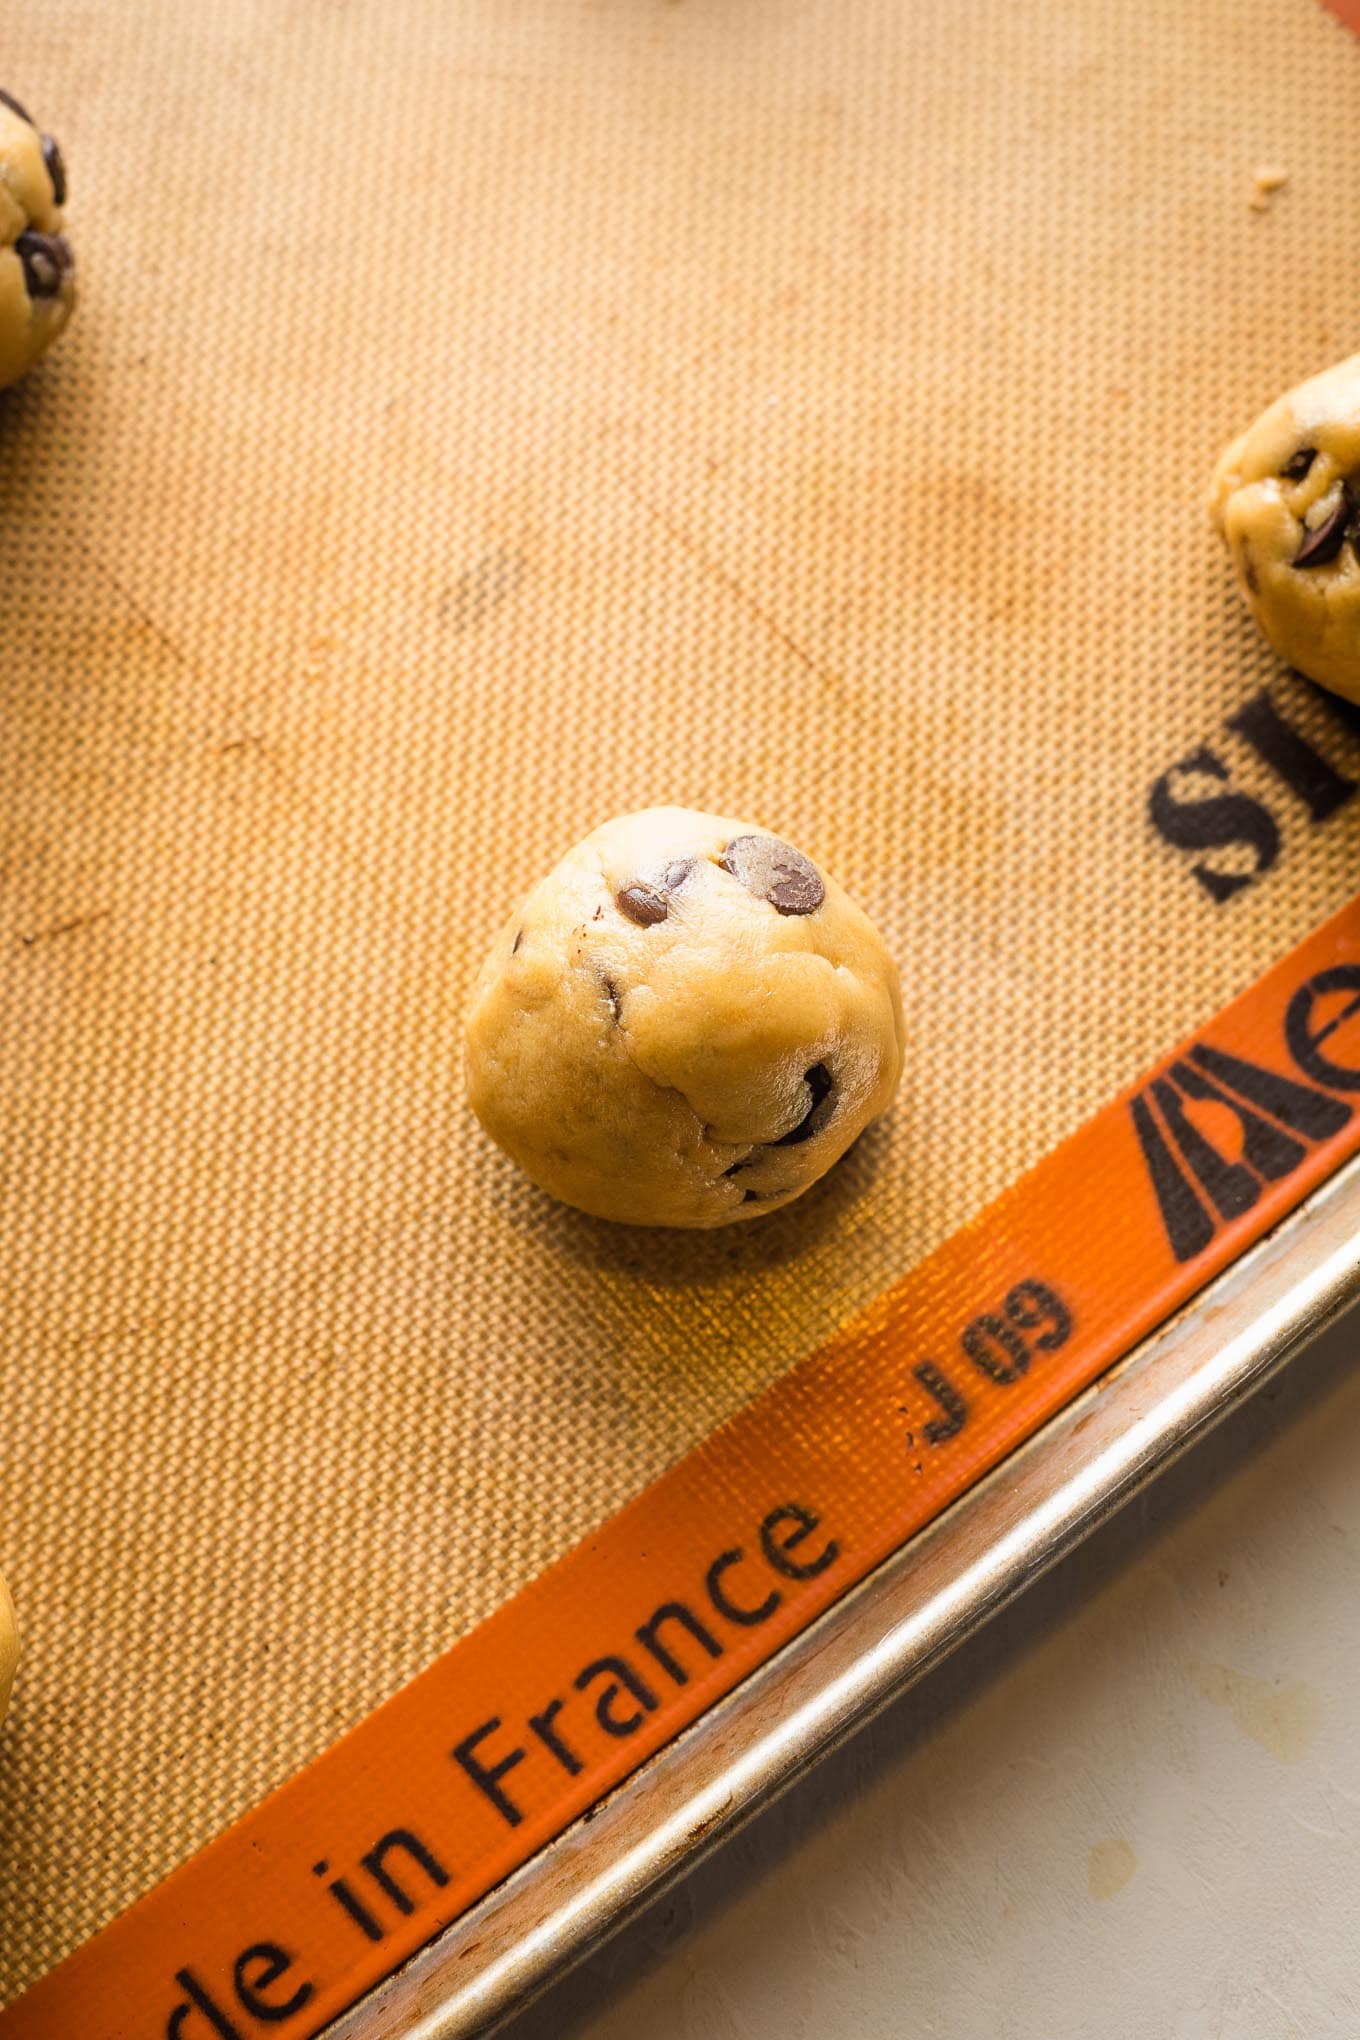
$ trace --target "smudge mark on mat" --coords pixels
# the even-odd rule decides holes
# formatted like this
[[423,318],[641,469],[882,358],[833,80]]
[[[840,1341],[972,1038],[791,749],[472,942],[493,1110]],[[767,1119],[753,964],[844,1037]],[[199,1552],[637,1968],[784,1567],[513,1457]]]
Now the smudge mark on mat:
[[111,917],[113,909],[106,908],[72,917],[62,922],[37,930],[22,934],[20,939],[23,946],[30,947],[42,941],[53,939],[92,925]]
[[1114,1896],[1125,1887],[1132,1877],[1137,1866],[1136,1855],[1129,1843],[1121,1837],[1105,1839],[1090,1848],[1088,1860],[1088,1890],[1093,1899],[1106,1900]]
[[518,586],[525,574],[525,562],[518,555],[499,550],[486,556],[458,577],[447,590],[439,604],[440,619],[456,633],[474,627],[503,602]]
[[1302,1681],[1264,1680],[1226,1665],[1194,1660],[1187,1669],[1202,1697],[1230,1713],[1236,1726],[1282,1764],[1300,1761],[1314,1740],[1320,1723],[1321,1701],[1316,1689]]

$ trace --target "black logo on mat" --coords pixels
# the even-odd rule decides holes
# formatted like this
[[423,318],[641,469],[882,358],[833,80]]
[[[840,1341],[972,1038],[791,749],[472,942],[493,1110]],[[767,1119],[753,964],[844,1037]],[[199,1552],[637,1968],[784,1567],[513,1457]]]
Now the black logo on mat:
[[[1130,1110],[1175,1261],[1191,1261],[1204,1250],[1222,1221],[1250,1212],[1267,1185],[1294,1172],[1317,1140],[1328,1140],[1350,1122],[1353,1110],[1329,1092],[1200,1042],[1134,1096]],[[1307,1028],[1312,1001],[1328,991],[1360,987],[1360,972],[1345,966],[1347,985],[1336,983],[1343,971],[1324,971],[1294,995],[1287,1024],[1288,1046],[1295,1050],[1295,1035],[1313,1046],[1319,1037]],[[1223,1155],[1195,1119],[1194,1104],[1226,1107],[1238,1123],[1238,1158]],[[1345,1066],[1297,1056],[1311,1071],[1335,1069],[1343,1089],[1356,1089],[1356,1073]],[[1345,1017],[1360,1006],[1354,999]]]

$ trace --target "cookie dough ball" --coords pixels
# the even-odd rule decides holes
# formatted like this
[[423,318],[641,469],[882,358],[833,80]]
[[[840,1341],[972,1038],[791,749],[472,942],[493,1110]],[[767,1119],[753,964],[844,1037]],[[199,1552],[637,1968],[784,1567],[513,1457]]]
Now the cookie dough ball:
[[543,1189],[590,1213],[627,1223],[707,1228],[757,1216],[790,1201],[824,1173],[892,1099],[901,1074],[903,1033],[897,970],[872,924],[827,873],[757,824],[660,807],[609,821],[569,852],[508,925],[476,984],[466,1024],[465,1067],[469,1100],[486,1130]]
[[1211,485],[1210,512],[1227,542],[1252,615],[1278,655],[1303,673],[1352,701],[1360,701],[1360,358],[1360,354],[1299,385],[1272,405],[1222,456]]
[[0,1577],[0,1723],[4,1719],[18,1657],[18,1639],[13,1605],[4,1581]]
[[17,380],[28,371],[64,329],[74,304],[74,260],[61,230],[67,178],[60,150],[53,137],[42,133],[18,101],[0,89],[0,389]]

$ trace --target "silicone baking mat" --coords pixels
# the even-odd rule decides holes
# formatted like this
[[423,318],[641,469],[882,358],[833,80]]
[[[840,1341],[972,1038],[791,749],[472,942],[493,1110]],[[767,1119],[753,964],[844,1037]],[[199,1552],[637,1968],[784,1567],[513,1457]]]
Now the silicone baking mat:
[[[1357,877],[1356,732],[1270,658],[1240,611],[1199,501],[1217,447],[1278,389],[1360,341],[1350,188],[1360,167],[1360,50],[1311,0],[917,0],[372,1],[92,7],[10,0],[2,78],[63,139],[83,300],[61,350],[0,408],[0,947],[5,1144],[0,1556],[20,1609],[26,1653],[0,1755],[0,1994],[12,1996],[399,1686],[956,1228],[1112,1093],[1347,900]],[[903,961],[913,1051],[899,1108],[820,1190],[769,1221],[699,1238],[616,1230],[551,1206],[485,1145],[458,1101],[456,1015],[482,950],[519,892],[603,814],[661,799],[761,817],[826,861],[876,917]],[[1289,181],[1252,207],[1263,165]]]

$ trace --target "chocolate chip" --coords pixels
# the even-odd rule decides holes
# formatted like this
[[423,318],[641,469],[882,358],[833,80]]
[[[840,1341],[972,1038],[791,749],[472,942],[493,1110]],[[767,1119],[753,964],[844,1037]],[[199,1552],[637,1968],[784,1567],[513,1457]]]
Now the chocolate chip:
[[807,915],[819,909],[826,894],[821,876],[809,860],[791,846],[771,836],[751,835],[736,838],[729,842],[718,861],[721,868],[736,878],[747,890],[774,906],[781,915]]
[[1306,529],[1303,541],[1293,560],[1294,568],[1307,568],[1327,563],[1336,557],[1344,541],[1347,527],[1353,513],[1353,507],[1345,484],[1342,484],[1336,505],[1320,525],[1312,529]]
[[616,893],[616,904],[621,913],[638,925],[645,926],[655,925],[667,917],[668,905],[664,896],[655,888],[641,881],[636,881]]
[[55,138],[46,133],[42,138],[41,146],[43,158],[52,185],[55,204],[59,207],[65,204],[67,193],[67,180],[64,162],[60,148]]
[[73,264],[69,248],[61,236],[43,234],[29,229],[17,237],[14,247],[21,260],[28,294],[35,299],[51,298],[59,294],[64,277]]
[[639,925],[646,926],[655,925],[666,918],[669,910],[669,896],[682,886],[695,868],[695,859],[683,858],[669,863],[658,877],[650,880],[639,878],[616,894],[616,904],[622,913]]
[[833,1078],[824,1063],[819,1063],[806,1070],[804,1079],[810,1094],[810,1102],[801,1120],[788,1132],[771,1144],[775,1146],[784,1146],[800,1144],[810,1138],[814,1130],[812,1123],[820,1107],[833,1091]]
[[30,125],[37,125],[33,122],[32,117],[16,98],[4,90],[0,88],[0,103],[7,107],[16,115]]
[[1306,446],[1298,449],[1280,469],[1281,478],[1292,481],[1301,480],[1307,476],[1316,457],[1316,449]]

